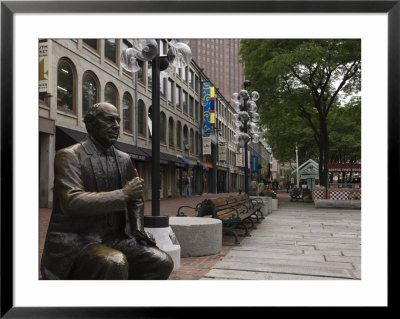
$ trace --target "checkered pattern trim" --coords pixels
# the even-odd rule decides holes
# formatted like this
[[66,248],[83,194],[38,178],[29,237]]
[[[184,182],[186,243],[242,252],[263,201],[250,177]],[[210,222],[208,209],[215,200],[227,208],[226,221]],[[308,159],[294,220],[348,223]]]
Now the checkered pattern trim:
[[341,191],[331,191],[330,194],[330,199],[335,200],[348,200],[349,194],[349,192]]
[[354,200],[361,200],[361,192],[359,191],[353,191],[355,192],[351,192],[349,196],[349,199]]
[[314,190],[314,199],[324,199],[325,197],[325,192],[322,190]]
[[[339,191],[329,190],[329,199],[336,200],[361,200],[361,191]],[[313,199],[325,199],[325,191],[323,190],[313,190]]]

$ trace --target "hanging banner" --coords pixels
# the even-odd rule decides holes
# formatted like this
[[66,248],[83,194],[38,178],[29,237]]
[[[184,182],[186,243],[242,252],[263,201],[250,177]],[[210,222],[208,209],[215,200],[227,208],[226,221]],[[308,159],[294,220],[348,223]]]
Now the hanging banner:
[[210,89],[210,122],[211,124],[215,124],[215,88],[211,86]]
[[39,40],[39,92],[42,93],[50,92],[49,87],[49,72],[50,60],[49,62],[50,56],[50,44],[48,40]]
[[[211,129],[212,119],[215,124],[214,98],[214,89],[215,88],[211,87],[211,82],[203,82],[202,85],[202,92],[201,103],[203,107],[203,135],[207,135],[211,133]],[[213,119],[211,117],[211,113],[213,113]],[[212,94],[213,96],[210,95]]]
[[263,168],[264,168],[264,174],[267,175],[269,174],[269,164],[270,163],[266,162]]
[[219,143],[218,152],[218,160],[221,161],[226,161],[227,148],[226,143]]
[[202,137],[203,151],[203,155],[211,155],[211,138],[210,136],[206,137],[204,136]]
[[240,149],[240,152],[236,153],[236,166],[239,167],[243,167],[243,157]]
[[251,171],[254,172],[258,172],[258,157],[256,156],[251,156]]

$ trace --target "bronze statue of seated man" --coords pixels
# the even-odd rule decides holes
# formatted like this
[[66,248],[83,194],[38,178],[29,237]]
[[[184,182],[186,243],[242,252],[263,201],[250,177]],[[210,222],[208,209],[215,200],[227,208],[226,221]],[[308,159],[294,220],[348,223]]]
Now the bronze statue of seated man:
[[118,139],[120,127],[120,119],[118,111],[111,103],[99,103],[90,107],[84,118],[88,136],[81,142],[58,151],[55,158],[54,204],[46,238],[41,265],[41,272],[44,279],[78,280],[105,279],[117,280],[168,279],[173,267],[173,261],[167,253],[159,249],[151,236],[144,231],[144,204],[142,199],[144,180],[135,176],[134,168],[129,155],[120,151],[113,146]]

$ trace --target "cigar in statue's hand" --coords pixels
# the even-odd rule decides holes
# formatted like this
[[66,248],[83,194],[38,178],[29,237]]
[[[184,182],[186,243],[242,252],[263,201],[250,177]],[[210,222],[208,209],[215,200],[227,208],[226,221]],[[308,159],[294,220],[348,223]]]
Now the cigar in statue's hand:
[[[135,177],[140,177],[136,168],[134,168],[134,173]],[[142,193],[141,199],[142,198],[144,204],[145,200],[144,191]]]

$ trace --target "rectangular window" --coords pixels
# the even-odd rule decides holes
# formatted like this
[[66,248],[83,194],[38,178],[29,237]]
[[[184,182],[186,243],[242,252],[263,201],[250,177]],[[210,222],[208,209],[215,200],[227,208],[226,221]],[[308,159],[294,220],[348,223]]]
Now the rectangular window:
[[182,96],[182,102],[183,110],[186,114],[188,111],[187,95],[187,94],[184,90]]
[[187,67],[186,67],[182,69],[182,79],[185,81],[187,81]]
[[[123,40],[121,46],[121,53],[125,51],[127,49],[133,46],[132,45],[132,44],[127,41],[128,40]],[[124,72],[129,73],[127,74],[132,75],[132,72],[130,72],[126,70],[123,67]]]
[[143,70],[143,68],[141,68],[136,72],[138,81],[142,82],[143,83],[144,83]]
[[152,63],[153,62],[149,61],[147,63],[148,67],[147,65],[147,78],[148,86],[152,86]]
[[195,78],[195,83],[196,81],[195,85],[195,89],[196,93],[200,93],[200,79],[197,75]]
[[194,75],[193,71],[189,71],[189,80],[188,78],[189,82],[189,86],[192,88],[194,88]]
[[176,86],[175,93],[175,106],[180,109],[181,108],[180,104],[181,102],[180,98],[181,92],[181,88],[178,86]]
[[165,80],[164,78],[160,78],[160,94],[164,96],[165,96]]
[[104,42],[104,52],[105,58],[114,63],[118,62],[117,61],[117,43],[116,39],[105,39]]
[[193,117],[193,107],[194,101],[193,97],[189,97],[189,115]]
[[199,119],[199,102],[197,101],[195,101],[195,120],[198,121]]
[[172,81],[168,79],[168,101],[171,103],[173,103],[173,83]]
[[99,47],[98,46],[98,40],[96,39],[83,39],[83,44],[97,52],[98,52]]

